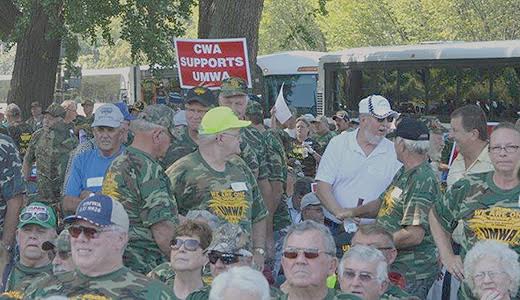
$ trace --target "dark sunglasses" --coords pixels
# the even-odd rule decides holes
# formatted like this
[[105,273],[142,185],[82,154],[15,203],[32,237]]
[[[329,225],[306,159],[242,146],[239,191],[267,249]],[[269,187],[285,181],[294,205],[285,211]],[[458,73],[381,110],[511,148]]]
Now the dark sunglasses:
[[70,257],[71,253],[70,251],[59,251],[55,254],[61,258],[59,259],[66,260]]
[[216,263],[220,258],[221,262],[225,265],[228,265],[236,263],[239,261],[240,254],[223,253],[216,251],[212,251],[208,253],[208,258],[211,264],[216,264]]
[[78,238],[81,233],[83,232],[83,233],[87,239],[95,239],[99,237],[100,233],[104,231],[105,230],[99,230],[95,228],[94,228],[75,225],[68,227],[69,234],[74,238]]
[[320,250],[312,248],[287,248],[283,253],[283,257],[290,259],[296,259],[299,253],[301,252],[303,253],[305,258],[310,259],[314,259],[318,257],[320,253],[325,253],[331,255],[331,254],[322,250]]
[[184,244],[184,248],[189,251],[195,251],[200,247],[200,243],[198,240],[194,239],[188,239],[182,240],[184,239],[175,238],[177,239],[172,240],[170,244],[170,246],[172,250],[179,250]]
[[19,216],[20,221],[24,222],[29,220],[33,218],[35,218],[39,221],[43,222],[47,222],[49,220],[50,216],[47,212],[26,212],[22,214]]
[[386,120],[389,124],[390,123],[394,121],[394,116],[389,116],[385,118],[377,118],[376,116],[376,120],[380,123],[382,123]]

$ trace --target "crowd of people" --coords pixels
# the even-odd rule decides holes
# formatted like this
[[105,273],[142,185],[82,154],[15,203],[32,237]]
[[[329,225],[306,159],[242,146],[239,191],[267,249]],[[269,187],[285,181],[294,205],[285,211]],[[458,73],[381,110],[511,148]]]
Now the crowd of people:
[[290,119],[281,123],[274,108],[267,114],[260,103],[249,99],[247,84],[237,77],[224,80],[218,95],[204,87],[195,87],[172,107],[162,104],[128,106],[123,102],[101,104],[94,112],[94,101],[81,102],[85,116],[78,115],[76,101],[55,102],[43,110],[38,102],[31,103],[31,119],[23,122],[20,107],[9,103],[0,132],[0,243],[1,299],[290,299],[314,300],[365,299],[467,299],[498,300],[517,299],[520,280],[520,129],[507,122],[488,130],[485,112],[477,105],[467,105],[454,109],[447,127],[434,116],[415,117],[397,113],[383,96],[375,95],[359,100],[359,118],[353,119],[347,111],[338,111],[332,116],[299,115],[292,107]]

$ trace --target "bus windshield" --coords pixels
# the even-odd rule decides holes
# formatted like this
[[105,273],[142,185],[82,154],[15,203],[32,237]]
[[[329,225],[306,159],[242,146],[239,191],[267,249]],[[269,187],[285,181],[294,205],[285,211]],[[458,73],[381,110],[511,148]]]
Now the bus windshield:
[[299,114],[304,114],[309,113],[316,115],[316,97],[317,74],[296,74],[294,75],[272,75],[264,77],[264,90],[263,97],[267,106],[267,112],[274,104],[283,83],[284,85],[284,97],[288,105],[296,108]]

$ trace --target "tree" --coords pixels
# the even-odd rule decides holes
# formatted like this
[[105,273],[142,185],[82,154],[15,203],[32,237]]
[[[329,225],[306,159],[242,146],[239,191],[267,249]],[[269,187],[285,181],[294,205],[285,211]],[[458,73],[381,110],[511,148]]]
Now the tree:
[[121,32],[121,39],[130,42],[130,58],[135,62],[145,61],[151,64],[169,65],[173,60],[173,52],[171,44],[173,37],[183,35],[185,22],[189,17],[194,0],[151,0],[147,1],[133,0],[120,1],[116,0],[5,0],[0,2],[0,39],[16,45],[16,55],[8,102],[16,102],[27,115],[31,101],[38,100],[45,106],[52,102],[58,64],[60,57],[60,49],[64,49],[65,63],[71,64],[76,61],[79,48],[78,39],[82,37],[94,44],[101,38],[111,44],[113,43],[110,28],[111,21],[116,18],[122,19]]

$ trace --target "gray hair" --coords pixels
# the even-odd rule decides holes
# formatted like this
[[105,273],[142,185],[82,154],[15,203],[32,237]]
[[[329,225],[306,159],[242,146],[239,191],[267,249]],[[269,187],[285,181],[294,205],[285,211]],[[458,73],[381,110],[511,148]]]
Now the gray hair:
[[147,121],[143,119],[136,119],[130,122],[130,130],[134,132],[150,131],[159,128],[164,128],[163,126],[152,123]]
[[236,289],[252,293],[258,296],[260,300],[270,300],[270,294],[269,285],[262,273],[249,267],[232,267],[227,271],[217,276],[213,281],[211,285],[211,290],[209,294],[209,300],[224,300],[224,292],[228,289]]
[[16,104],[15,103],[12,103],[8,104],[5,110],[6,114],[12,115],[13,116],[17,116],[21,115],[21,111],[20,107]]
[[418,141],[410,140],[399,137],[402,140],[404,144],[406,149],[411,152],[422,155],[427,154],[430,148],[430,144],[429,140],[425,141]]
[[508,275],[511,280],[511,284],[508,288],[511,297],[515,297],[518,291],[520,280],[520,263],[518,262],[519,256],[515,251],[509,248],[507,244],[494,240],[483,240],[476,243],[467,254],[464,260],[464,270],[466,282],[473,292],[475,289],[474,277],[475,273],[475,265],[480,261],[491,258],[495,258],[500,262],[500,266],[504,272]]
[[283,248],[287,248],[287,241],[291,234],[296,233],[303,233],[309,231],[318,231],[323,238],[325,251],[330,255],[335,256],[336,250],[336,245],[333,237],[329,229],[325,226],[314,221],[310,220],[305,220],[303,222],[291,225],[288,230],[283,242]]
[[382,282],[388,281],[388,264],[385,257],[381,251],[375,248],[367,246],[361,245],[356,245],[349,249],[343,256],[338,266],[338,273],[340,277],[342,277],[346,266],[346,260],[350,259],[358,261],[362,261],[367,263],[376,264],[376,277],[379,283],[384,283]]

